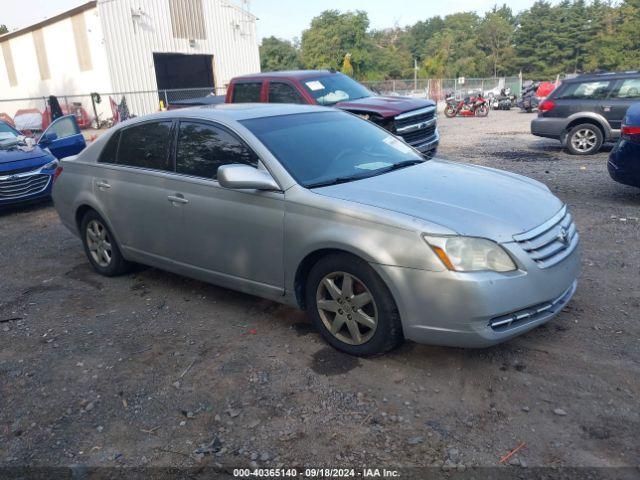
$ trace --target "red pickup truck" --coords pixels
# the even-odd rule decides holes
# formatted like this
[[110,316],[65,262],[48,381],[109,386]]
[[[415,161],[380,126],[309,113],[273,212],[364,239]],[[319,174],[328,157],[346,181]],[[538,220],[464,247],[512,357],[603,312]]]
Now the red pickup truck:
[[273,103],[293,103],[312,104],[336,107],[359,115],[379,125],[398,136],[426,156],[433,156],[437,149],[439,138],[436,123],[436,106],[434,102],[426,99],[395,96],[379,96],[344,74],[334,71],[305,70],[261,73],[233,78],[229,84],[226,96],[226,103],[268,102]]

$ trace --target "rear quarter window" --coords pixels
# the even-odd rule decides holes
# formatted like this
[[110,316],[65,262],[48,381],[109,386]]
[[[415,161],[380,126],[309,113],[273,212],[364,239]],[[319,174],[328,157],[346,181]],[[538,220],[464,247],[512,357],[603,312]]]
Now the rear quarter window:
[[100,155],[98,161],[100,163],[108,163],[115,164],[117,160],[117,154],[118,146],[120,138],[120,131],[117,131],[109,138]]
[[233,93],[233,103],[256,103],[260,102],[260,95],[262,84],[262,82],[250,82],[246,83],[238,83],[234,84]]

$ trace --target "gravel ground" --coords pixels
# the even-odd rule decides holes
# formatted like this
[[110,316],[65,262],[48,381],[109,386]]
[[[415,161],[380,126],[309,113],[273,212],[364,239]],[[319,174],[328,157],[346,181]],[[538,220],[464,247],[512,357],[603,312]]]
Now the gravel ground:
[[496,465],[502,456],[524,442],[524,446],[508,461],[514,469],[536,466],[639,466],[640,330],[639,190],[613,183],[606,173],[607,151],[585,159],[566,155],[557,143],[528,135],[530,115],[514,112],[492,112],[486,119],[440,117],[442,157],[509,170],[544,181],[570,207],[583,237],[583,271],[576,297],[554,321],[506,344],[478,351],[407,344],[384,356],[367,360],[346,356],[328,347],[300,312],[277,304],[145,267],[120,278],[103,278],[92,272],[77,240],[61,225],[51,204],[16,209],[0,214],[0,465],[179,466],[426,466],[449,468]]

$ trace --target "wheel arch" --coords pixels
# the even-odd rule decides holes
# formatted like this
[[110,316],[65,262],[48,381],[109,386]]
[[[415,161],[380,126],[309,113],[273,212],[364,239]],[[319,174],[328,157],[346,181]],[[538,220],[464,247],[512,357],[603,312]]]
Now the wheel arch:
[[605,118],[595,113],[591,114],[581,114],[578,116],[569,117],[569,121],[566,126],[563,133],[563,138],[565,141],[570,130],[576,126],[582,124],[591,124],[599,128],[602,133],[604,142],[610,138],[610,128]]

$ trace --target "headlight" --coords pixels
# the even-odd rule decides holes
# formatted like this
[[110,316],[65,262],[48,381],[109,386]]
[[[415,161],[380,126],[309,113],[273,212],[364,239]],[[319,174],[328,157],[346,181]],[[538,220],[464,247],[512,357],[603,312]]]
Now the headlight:
[[59,164],[58,160],[54,160],[41,167],[44,170],[52,170],[56,169],[59,165]]
[[424,235],[423,237],[445,266],[450,270],[462,272],[481,271],[487,271],[506,272],[516,270],[516,266],[512,259],[502,247],[493,241],[481,238],[457,236],[434,236]]

